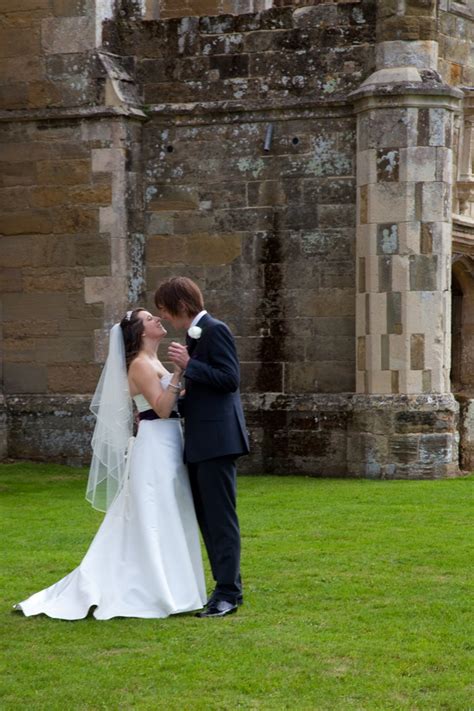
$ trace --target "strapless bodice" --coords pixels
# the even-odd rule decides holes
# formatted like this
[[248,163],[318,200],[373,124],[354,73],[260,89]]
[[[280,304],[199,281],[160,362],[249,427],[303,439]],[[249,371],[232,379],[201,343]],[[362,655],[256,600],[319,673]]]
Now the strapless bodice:
[[141,412],[152,409],[151,405],[150,405],[146,399],[142,394],[139,394],[135,396],[134,395],[133,399],[137,408],[138,412]]
[[[132,397],[137,408],[138,412],[143,412],[147,410],[153,409],[152,407],[146,399],[142,394],[138,394]],[[163,388],[167,388],[168,385],[172,377],[172,373],[166,373],[160,380],[161,384]]]

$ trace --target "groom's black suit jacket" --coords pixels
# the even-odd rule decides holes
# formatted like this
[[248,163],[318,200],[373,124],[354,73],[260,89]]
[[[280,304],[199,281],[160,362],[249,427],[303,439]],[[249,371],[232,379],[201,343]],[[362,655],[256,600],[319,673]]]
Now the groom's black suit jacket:
[[186,393],[180,405],[180,412],[185,416],[185,458],[187,462],[193,463],[230,455],[238,456],[249,452],[249,444],[239,391],[240,369],[234,339],[229,329],[224,323],[213,318],[206,313],[197,324],[202,330],[200,339],[187,338],[188,352],[191,358],[185,372],[185,383]]

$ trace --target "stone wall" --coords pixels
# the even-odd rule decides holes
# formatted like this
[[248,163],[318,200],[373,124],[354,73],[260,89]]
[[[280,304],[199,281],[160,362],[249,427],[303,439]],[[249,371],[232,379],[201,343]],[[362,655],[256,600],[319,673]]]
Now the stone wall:
[[58,107],[83,105],[96,101],[99,88],[94,80],[95,59],[92,51],[96,45],[95,1],[90,0],[6,0],[1,4],[0,47],[0,109],[28,109],[53,106]]
[[102,142],[87,137],[88,127],[76,122],[24,122],[0,124],[2,142],[0,153],[2,160],[0,230],[2,234],[3,350],[4,360],[3,383],[5,393],[90,392],[100,368],[94,361],[94,329],[103,328],[103,304],[89,305],[84,302],[84,279],[92,275],[108,275],[110,268],[110,245],[108,236],[99,234],[99,211],[112,199],[110,174],[94,172],[91,152]]
[[[130,22],[110,25],[109,48],[127,55],[133,51],[137,57],[136,70],[152,120],[144,129],[143,160],[144,164],[149,302],[157,282],[171,272],[188,274],[202,285],[210,308],[227,317],[237,337],[242,362],[245,392],[350,392],[354,386],[354,215],[355,193],[354,158],[355,144],[354,117],[343,97],[372,69],[372,4],[311,7],[296,13],[290,8],[255,15],[217,17],[142,24]],[[272,130],[270,150],[264,150],[265,135]],[[184,110],[184,102],[190,102],[191,110]]]
[[[140,303],[152,308],[156,283],[172,274],[188,274],[202,285],[208,309],[231,324],[242,360],[242,389],[253,445],[253,456],[241,460],[241,471],[260,473],[390,477],[449,476],[457,471],[458,407],[449,394],[449,284],[453,117],[460,95],[437,78],[439,26],[442,30],[439,66],[450,85],[471,81],[470,17],[453,26],[463,2],[424,0],[391,1],[247,0],[121,1],[114,9],[108,0],[28,0],[28,8],[5,4],[0,80],[6,88],[4,110],[0,110],[0,207],[4,407],[0,406],[0,442],[6,451],[2,425],[8,413],[9,455],[77,462],[87,461],[91,419],[86,406],[105,356],[107,330],[129,305]],[[465,434],[463,462],[470,462],[471,434]],[[356,319],[359,327],[359,371],[356,366]],[[436,304],[429,314],[422,304],[428,297]],[[468,406],[462,408],[462,422],[471,422]],[[409,311],[409,296],[419,309]]]
[[444,80],[451,85],[469,87],[474,85],[474,4],[468,0],[441,0],[439,4],[439,22],[438,26],[439,56],[439,70]]
[[[240,464],[245,471],[346,473],[345,429],[348,401],[317,398],[314,393],[352,392],[355,384],[354,307],[355,121],[345,97],[373,69],[373,3],[352,3],[299,9],[289,7],[255,15],[193,18],[183,21],[110,23],[105,34],[108,49],[123,56],[136,55],[136,74],[150,118],[143,132],[143,158],[148,302],[151,307],[155,285],[171,273],[185,274],[197,280],[205,292],[208,308],[228,321],[236,336],[242,367],[242,384],[253,442],[254,457]],[[271,131],[268,150],[263,146]]]
[[[96,339],[113,320],[115,309],[128,303],[128,248],[126,223],[118,223],[126,187],[119,171],[121,163],[127,160],[129,131],[113,121],[43,120],[0,124],[2,171],[0,195],[0,230],[2,234],[3,382],[4,393],[85,393],[93,391],[100,369],[97,353]],[[121,269],[123,280],[112,289],[111,281]],[[123,297],[116,293],[122,287]]]

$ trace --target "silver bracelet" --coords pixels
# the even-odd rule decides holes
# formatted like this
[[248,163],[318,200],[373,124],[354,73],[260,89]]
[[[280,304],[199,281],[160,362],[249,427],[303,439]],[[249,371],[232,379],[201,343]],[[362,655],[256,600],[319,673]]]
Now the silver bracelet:
[[174,389],[178,392],[182,390],[181,384],[176,385],[172,383],[169,383],[168,387],[170,387]]

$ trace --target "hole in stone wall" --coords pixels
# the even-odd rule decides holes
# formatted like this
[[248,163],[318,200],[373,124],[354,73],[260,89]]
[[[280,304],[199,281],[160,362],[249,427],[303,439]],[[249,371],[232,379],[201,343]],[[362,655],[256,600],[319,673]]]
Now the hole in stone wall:
[[174,151],[174,147],[172,145],[168,145],[166,150],[168,151],[166,152],[172,153]]
[[293,137],[292,142],[293,145],[297,145],[299,142],[299,138],[297,137]]

